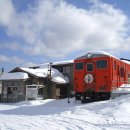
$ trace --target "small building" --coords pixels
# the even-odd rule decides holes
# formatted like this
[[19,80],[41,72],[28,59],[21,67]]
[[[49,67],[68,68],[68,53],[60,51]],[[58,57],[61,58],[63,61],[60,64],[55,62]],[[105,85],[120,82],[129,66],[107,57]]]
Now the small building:
[[68,78],[66,77],[56,69],[52,68],[49,69],[48,67],[40,68],[26,68],[16,67],[16,68],[10,71],[10,73],[4,74],[0,77],[0,80],[2,88],[1,101],[4,102],[15,102],[22,101],[28,99],[35,99],[40,96],[41,97],[44,99],[51,98],[58,99],[67,97],[67,85],[69,82]]
[[[50,63],[41,64],[33,67],[31,68],[42,68],[43,67],[44,68],[46,66],[51,66],[51,67],[56,69],[60,72],[66,77],[67,77],[69,81],[70,82],[66,84],[67,90],[66,89],[67,93],[67,97],[69,93],[73,91],[74,91],[74,60],[68,60],[66,61],[62,61]],[[64,86],[62,85],[64,84],[60,85],[58,86]],[[62,90],[61,92],[63,92]],[[60,88],[61,90],[61,87]]]
[[5,73],[0,77],[1,93],[1,102],[14,102],[21,101],[25,100],[25,89],[26,83],[29,78],[27,74],[25,73],[21,73],[22,72],[18,73]]
[[56,69],[60,71],[64,76],[68,77],[69,80],[68,89],[69,92],[74,91],[74,60],[70,60],[66,61],[63,61],[51,63],[53,64],[51,66]]

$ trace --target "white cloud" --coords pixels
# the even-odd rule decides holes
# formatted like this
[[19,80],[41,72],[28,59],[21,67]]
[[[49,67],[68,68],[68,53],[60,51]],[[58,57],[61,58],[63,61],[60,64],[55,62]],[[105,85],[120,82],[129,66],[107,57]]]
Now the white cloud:
[[[126,15],[120,10],[116,8],[111,5],[103,3],[99,1],[94,2],[93,6],[88,9],[84,9],[78,8],[73,5],[69,4],[62,0],[39,0],[35,6],[31,7],[25,12],[20,13],[16,12],[10,0],[5,0],[8,4],[9,10],[5,12],[6,20],[3,20],[2,23],[4,25],[8,28],[8,34],[12,36],[16,35],[17,36],[21,37],[25,40],[26,44],[23,44],[23,51],[31,55],[40,55],[42,54],[47,56],[56,57],[63,57],[72,52],[85,49],[88,50],[118,50],[116,51],[124,50],[130,45],[129,40],[130,39],[127,35],[127,29],[128,19]],[[5,4],[2,5],[5,6]]]
[[32,62],[30,62],[20,58],[16,56],[14,56],[10,57],[12,56],[8,57],[10,56],[0,55],[0,63],[4,63],[17,64],[19,66],[29,66],[36,65]]
[[12,17],[15,17],[13,16],[15,12],[14,13],[14,8],[12,3],[11,0],[0,0],[0,24],[10,26],[10,24]]
[[20,50],[21,49],[21,45],[19,43],[13,42],[1,42],[0,45],[0,50],[1,48],[4,49],[9,49],[14,51],[15,50]]
[[11,57],[9,57],[4,55],[0,55],[0,62],[9,63],[17,64],[21,64],[25,62],[25,60],[23,59],[21,59],[15,56]]
[[9,62],[11,60],[9,58],[3,55],[0,55],[0,62]]

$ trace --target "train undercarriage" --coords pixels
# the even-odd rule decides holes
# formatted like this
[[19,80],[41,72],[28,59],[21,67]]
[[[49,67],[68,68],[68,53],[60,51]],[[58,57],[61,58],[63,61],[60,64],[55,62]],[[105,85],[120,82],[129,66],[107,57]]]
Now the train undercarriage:
[[90,91],[92,92],[88,91],[90,92],[83,92],[85,93],[81,92],[76,92],[75,97],[76,100],[79,100],[83,103],[91,102],[96,101],[109,100],[111,95],[111,93],[109,92],[96,92]]

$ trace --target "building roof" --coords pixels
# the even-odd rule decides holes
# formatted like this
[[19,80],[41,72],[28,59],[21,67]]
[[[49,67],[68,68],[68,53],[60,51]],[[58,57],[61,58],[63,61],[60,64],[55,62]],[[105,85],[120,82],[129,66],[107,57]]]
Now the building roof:
[[54,62],[48,63],[38,64],[34,66],[30,66],[29,68],[34,68],[32,69],[39,68],[44,68],[49,66],[49,65],[53,66],[58,65],[62,65],[73,64],[74,62],[74,60],[67,60],[65,61]]
[[52,65],[52,66],[55,65],[61,65],[70,64],[74,63],[74,60],[68,60],[66,61],[53,62]]
[[20,72],[16,72],[18,73],[4,73],[0,78],[0,80],[22,80],[20,79],[24,80],[29,78],[28,74],[26,73]]
[[[17,72],[22,72],[26,73],[31,76],[38,78],[47,78],[48,74],[49,74],[48,69],[48,67],[40,68],[33,69],[31,68],[24,68],[16,67],[16,68],[9,72],[12,72],[10,73]],[[58,83],[69,83],[69,81],[67,77],[66,77],[60,72],[58,70],[51,67],[51,81]]]

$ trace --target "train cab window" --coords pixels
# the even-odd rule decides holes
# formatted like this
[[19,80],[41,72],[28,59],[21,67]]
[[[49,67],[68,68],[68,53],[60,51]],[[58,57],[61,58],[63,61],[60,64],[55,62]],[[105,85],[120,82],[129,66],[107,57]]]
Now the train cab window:
[[99,60],[95,63],[97,64],[97,68],[107,68],[107,61],[105,60]]
[[87,63],[87,71],[93,71],[93,63]]
[[75,69],[78,70],[83,70],[83,62],[80,62],[75,64]]

